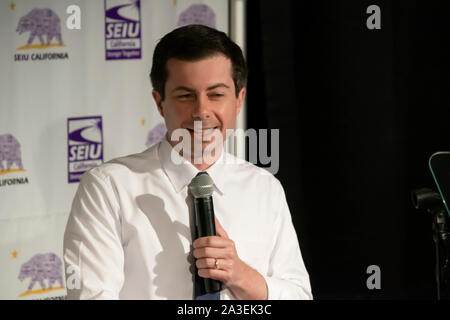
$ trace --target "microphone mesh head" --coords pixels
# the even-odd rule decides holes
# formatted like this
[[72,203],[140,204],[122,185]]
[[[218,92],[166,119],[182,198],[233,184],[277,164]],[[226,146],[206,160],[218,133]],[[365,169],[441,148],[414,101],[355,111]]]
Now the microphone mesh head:
[[204,198],[209,197],[212,195],[213,191],[213,185],[214,183],[211,177],[207,174],[198,174],[198,175],[194,177],[188,187],[190,191],[195,198]]

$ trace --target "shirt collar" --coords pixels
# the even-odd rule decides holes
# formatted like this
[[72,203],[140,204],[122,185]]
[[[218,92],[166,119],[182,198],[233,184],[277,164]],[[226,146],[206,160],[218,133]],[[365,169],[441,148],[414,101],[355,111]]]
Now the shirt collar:
[[[177,193],[187,186],[191,181],[200,171],[187,160],[178,153],[169,143],[166,137],[159,143],[158,152],[162,167],[174,188]],[[220,194],[224,195],[224,182],[223,178],[225,173],[224,151],[223,149],[221,155],[213,165],[209,167],[206,171],[211,177],[214,182],[215,188]]]

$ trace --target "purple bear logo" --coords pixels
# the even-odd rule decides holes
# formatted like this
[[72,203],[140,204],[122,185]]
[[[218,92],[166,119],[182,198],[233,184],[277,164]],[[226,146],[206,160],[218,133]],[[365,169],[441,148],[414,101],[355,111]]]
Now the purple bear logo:
[[20,145],[18,141],[15,137],[10,134],[0,135],[0,173],[5,170],[3,163],[6,161],[6,172],[10,172],[12,165],[15,164],[18,166],[19,170],[23,170]]
[[[36,8],[24,16],[20,18],[16,31],[20,34],[27,32],[31,32],[27,42],[27,46],[30,46],[35,38],[38,37],[42,46],[49,46],[53,38],[57,38],[56,39],[61,47],[63,44],[61,34],[61,29],[60,20],[58,16],[50,9],[46,8],[42,9]],[[46,43],[44,43],[44,34],[46,37]]]
[[166,133],[167,131],[167,129],[164,123],[160,123],[152,129],[149,132],[147,137],[146,146],[149,147],[161,141]]
[[32,289],[36,282],[38,282],[43,290],[47,289],[43,280],[48,280],[48,290],[52,289],[53,285],[56,281],[60,283],[60,287],[63,287],[62,268],[62,263],[60,259],[56,254],[52,253],[46,253],[44,254],[38,254],[34,255],[31,259],[22,265],[18,279],[22,281],[27,278],[31,277],[31,281],[28,287],[28,291],[32,290]]
[[178,26],[183,26],[193,24],[199,24],[207,26],[211,28],[216,28],[216,16],[213,10],[208,6],[204,4],[193,4],[179,15]]

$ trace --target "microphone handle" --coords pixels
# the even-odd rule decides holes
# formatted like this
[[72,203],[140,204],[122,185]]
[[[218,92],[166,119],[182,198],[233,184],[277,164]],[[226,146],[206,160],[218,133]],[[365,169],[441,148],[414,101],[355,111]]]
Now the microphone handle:
[[[198,237],[215,236],[216,234],[215,221],[212,196],[205,198],[196,198],[194,208],[195,206],[196,221],[197,223]],[[221,282],[217,280],[209,278],[204,278],[205,289],[207,293],[213,293],[221,291]]]

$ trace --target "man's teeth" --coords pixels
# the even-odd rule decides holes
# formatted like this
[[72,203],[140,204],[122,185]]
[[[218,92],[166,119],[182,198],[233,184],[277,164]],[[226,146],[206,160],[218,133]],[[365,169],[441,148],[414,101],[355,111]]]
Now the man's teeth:
[[194,129],[194,133],[200,134],[201,133],[205,134],[209,134],[213,132],[216,128],[216,127],[214,128],[204,129],[200,131],[195,131]]

